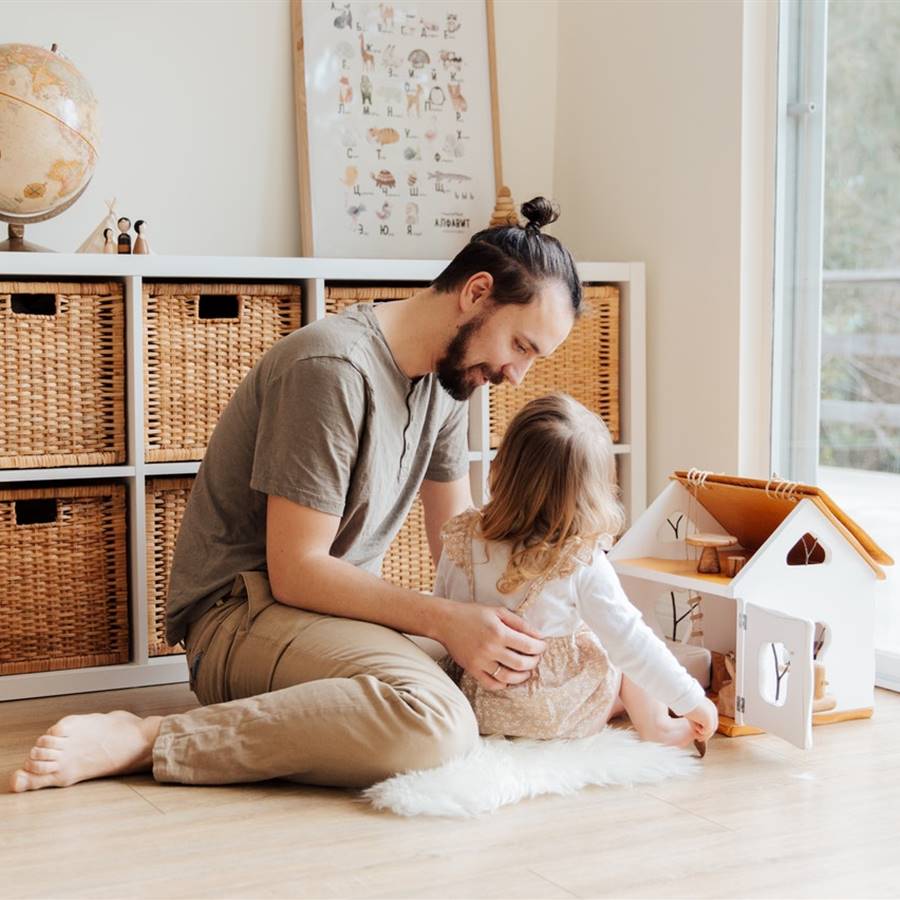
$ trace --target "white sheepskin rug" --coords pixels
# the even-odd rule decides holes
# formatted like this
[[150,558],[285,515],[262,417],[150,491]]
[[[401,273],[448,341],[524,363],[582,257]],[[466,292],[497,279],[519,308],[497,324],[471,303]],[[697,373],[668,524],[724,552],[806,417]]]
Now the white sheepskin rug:
[[571,794],[589,785],[629,785],[659,782],[670,778],[696,775],[702,767],[694,752],[640,740],[632,730],[608,728],[596,736],[568,741],[538,741],[518,739],[485,738],[467,755],[436,768],[403,773],[376,784],[363,792],[363,797],[379,810],[388,810],[403,816],[426,815],[453,817],[472,817],[496,811],[499,807],[544,794]]

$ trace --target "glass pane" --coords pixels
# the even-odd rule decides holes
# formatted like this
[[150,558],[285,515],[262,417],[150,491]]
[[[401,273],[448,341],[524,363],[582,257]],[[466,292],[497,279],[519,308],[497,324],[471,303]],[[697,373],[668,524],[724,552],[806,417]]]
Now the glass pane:
[[[828,10],[827,88],[824,220],[819,484],[890,554],[900,563],[900,190],[900,3],[871,0],[830,0]],[[878,588],[876,642],[879,648],[900,651],[900,573],[896,566],[887,569],[888,583]]]
[[897,189],[900,177],[900,3],[875,0],[832,0],[828,6],[828,26],[826,120],[824,269],[888,269],[900,266],[900,200]]
[[878,471],[900,473],[900,282],[829,283],[827,276],[823,288],[820,434],[819,464]]

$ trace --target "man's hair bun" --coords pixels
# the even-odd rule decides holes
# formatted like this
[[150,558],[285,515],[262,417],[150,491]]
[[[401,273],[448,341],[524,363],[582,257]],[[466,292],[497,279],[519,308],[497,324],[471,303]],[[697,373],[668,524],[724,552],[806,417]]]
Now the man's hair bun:
[[556,221],[559,217],[559,209],[557,205],[543,197],[537,197],[521,205],[521,213],[527,221],[525,229],[538,231],[546,225]]

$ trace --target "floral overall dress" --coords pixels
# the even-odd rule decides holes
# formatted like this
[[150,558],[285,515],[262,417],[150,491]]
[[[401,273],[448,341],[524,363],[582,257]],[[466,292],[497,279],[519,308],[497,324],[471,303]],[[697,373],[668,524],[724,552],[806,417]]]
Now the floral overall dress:
[[[470,675],[451,662],[447,667],[474,708],[481,733],[540,739],[587,737],[602,731],[618,694],[620,678],[595,634],[583,623],[576,631],[567,635],[545,638],[546,649],[538,666],[527,681],[495,691],[486,690]],[[479,520],[478,511],[470,511],[454,518],[443,528],[444,551],[466,573],[471,601],[476,601],[472,544]],[[513,611],[527,620],[527,611],[539,598],[544,585],[551,580],[570,576],[585,559],[574,554],[561,560],[548,572],[531,583],[522,601]]]

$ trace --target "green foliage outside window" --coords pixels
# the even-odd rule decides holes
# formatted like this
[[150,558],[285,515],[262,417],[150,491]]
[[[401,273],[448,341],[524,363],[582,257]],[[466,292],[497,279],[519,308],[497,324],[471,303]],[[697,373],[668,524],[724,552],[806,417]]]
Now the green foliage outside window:
[[[831,0],[828,9],[828,60],[826,118],[824,270],[900,270],[900,3],[875,0]],[[820,464],[900,473],[900,280],[862,283],[826,283],[823,291]]]

